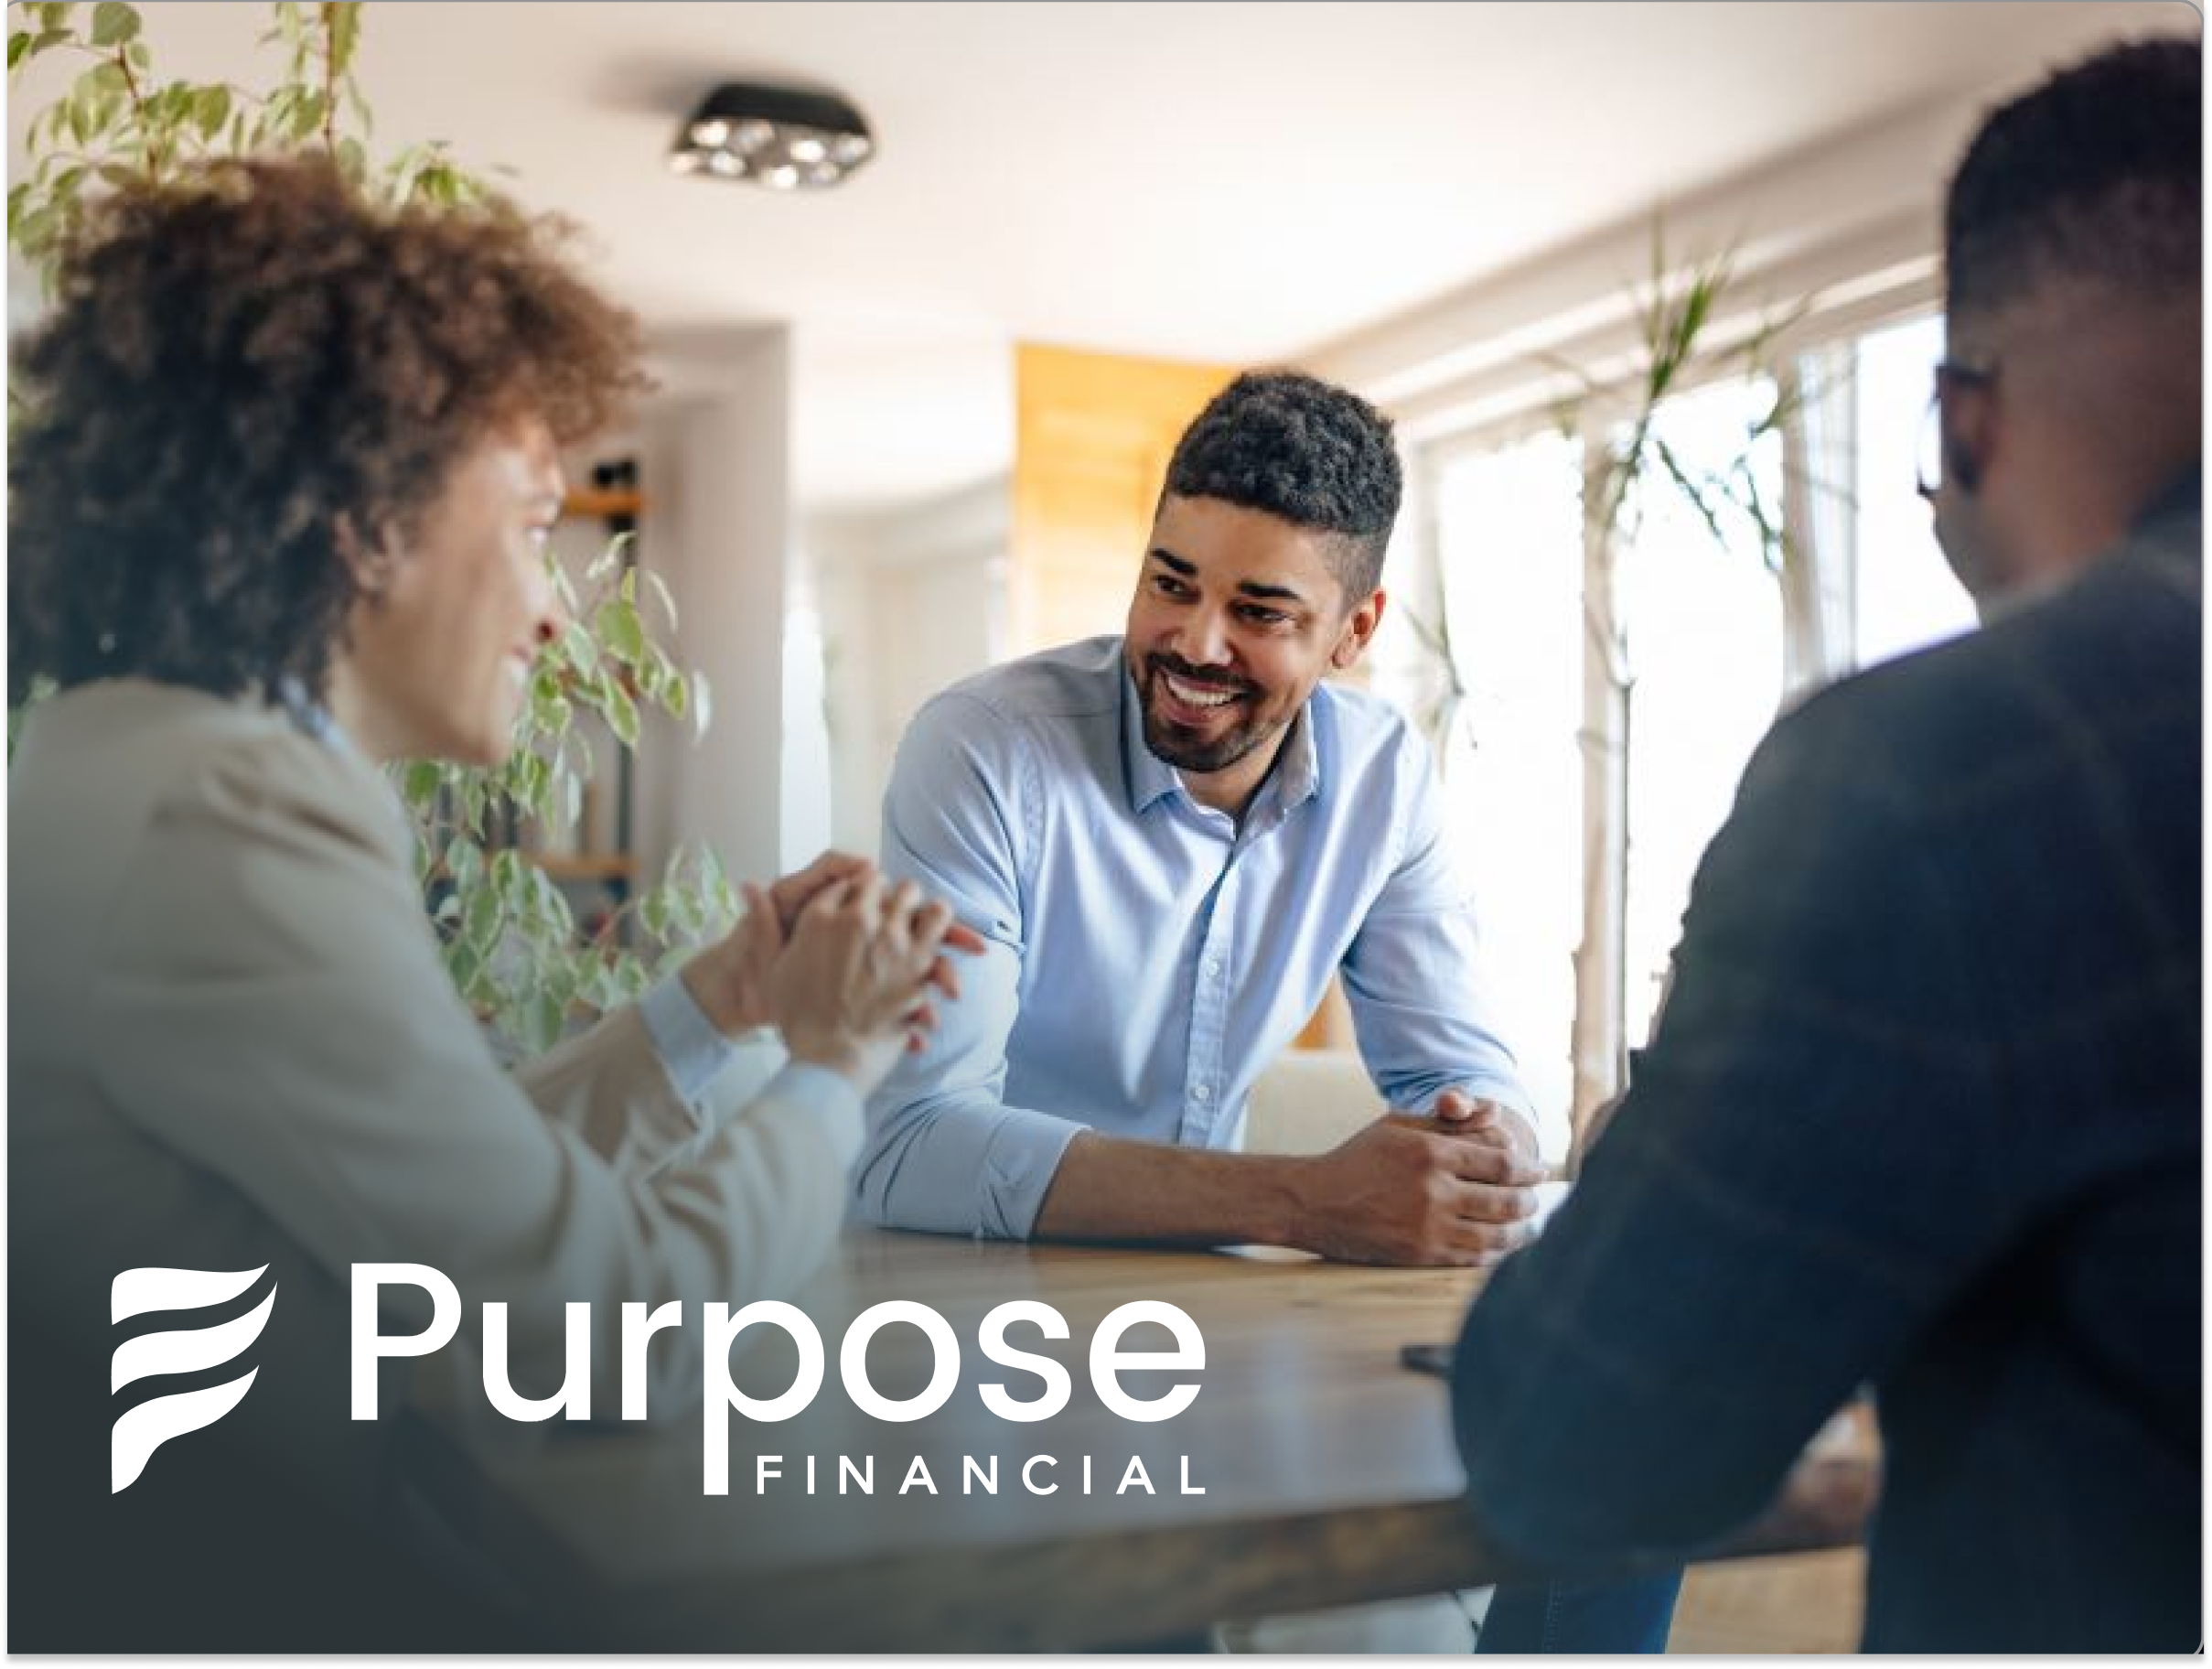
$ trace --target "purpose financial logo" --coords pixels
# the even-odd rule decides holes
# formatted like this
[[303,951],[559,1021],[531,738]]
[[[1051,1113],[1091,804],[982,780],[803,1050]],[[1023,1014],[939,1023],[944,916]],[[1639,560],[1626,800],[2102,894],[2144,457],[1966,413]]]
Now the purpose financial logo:
[[[698,1315],[703,1493],[727,1495],[733,1416],[768,1426],[792,1419],[811,1406],[826,1376],[826,1351],[816,1323],[792,1304],[768,1300],[702,1303]],[[881,1422],[907,1423],[929,1417],[950,1399],[962,1378],[960,1342],[950,1324],[925,1303],[886,1299],[865,1309],[848,1325],[838,1361],[844,1392],[853,1405]],[[358,1423],[380,1418],[380,1360],[434,1355],[457,1338],[465,1308],[458,1287],[435,1267],[402,1262],[351,1265],[350,1416]],[[1175,1419],[1200,1394],[1195,1379],[1144,1396],[1122,1385],[1119,1374],[1134,1370],[1204,1370],[1206,1344],[1194,1319],[1170,1302],[1133,1299],[1101,1319],[1088,1351],[1091,1386],[1101,1405],[1122,1420],[1147,1425]],[[590,1420],[595,1379],[593,1305],[574,1300],[564,1306],[564,1382],[553,1394],[529,1398],[515,1392],[510,1371],[509,1305],[483,1300],[478,1361],[488,1403],[510,1421]],[[1070,1405],[1073,1376],[1057,1357],[1015,1348],[1008,1330],[1025,1324],[1047,1340],[1068,1340],[1068,1322],[1047,1303],[1019,1298],[998,1305],[981,1319],[976,1343],[990,1362],[1038,1379],[1040,1394],[1024,1398],[995,1380],[976,1387],[983,1405],[1001,1420],[1023,1425],[1049,1420]],[[216,1423],[243,1400],[258,1369],[224,1383],[152,1397],[124,1412],[113,1425],[111,1493],[129,1488],[163,1442]],[[252,1311],[199,1328],[147,1331],[116,1347],[110,1391],[151,1376],[203,1373],[234,1359],[259,1337],[274,1307],[275,1285]],[[266,1274],[268,1265],[239,1273],[148,1266],[122,1272],[112,1284],[112,1326],[148,1313],[212,1309],[235,1303]],[[620,1304],[621,1420],[647,1419],[651,1339],[664,1329],[686,1327],[683,1303],[671,1298],[654,1307],[636,1300]],[[869,1379],[867,1346],[880,1328],[897,1322],[920,1330],[935,1359],[929,1387],[906,1399],[886,1398]],[[800,1355],[798,1376],[782,1394],[757,1399],[739,1388],[730,1364],[740,1336],[757,1324],[784,1330]],[[382,1288],[417,1287],[431,1298],[430,1324],[415,1334],[382,1333]],[[1174,1349],[1128,1350],[1123,1336],[1140,1324],[1165,1330]],[[1156,1492],[1139,1459],[1133,1456],[1121,1488]],[[1058,1461],[1043,1455],[1024,1464],[1023,1485],[1034,1494],[1052,1494],[1058,1485],[1036,1483],[1028,1468]],[[781,1455],[757,1457],[756,1492],[779,1472]],[[995,1457],[982,1472],[985,1492],[997,1493]],[[1187,1455],[1181,1465],[1182,1493],[1206,1493],[1191,1481]],[[873,1493],[873,1457],[864,1466],[862,1493]],[[1083,1493],[1091,1493],[1090,1457],[1083,1458]],[[932,1495],[938,1489],[925,1467],[918,1481]]]
[[[253,1384],[259,1369],[252,1368],[241,1376],[215,1385],[154,1397],[133,1406],[113,1422],[111,1445],[111,1493],[119,1492],[137,1480],[154,1450],[167,1440],[211,1425],[236,1406]],[[111,1394],[131,1383],[153,1376],[201,1373],[234,1360],[259,1337],[274,1308],[274,1287],[255,1308],[229,1320],[198,1329],[177,1329],[139,1334],[116,1348],[112,1358]],[[145,1266],[122,1272],[113,1280],[111,1296],[111,1326],[152,1312],[205,1310],[230,1303],[247,1292],[268,1269],[265,1265],[242,1273]]]

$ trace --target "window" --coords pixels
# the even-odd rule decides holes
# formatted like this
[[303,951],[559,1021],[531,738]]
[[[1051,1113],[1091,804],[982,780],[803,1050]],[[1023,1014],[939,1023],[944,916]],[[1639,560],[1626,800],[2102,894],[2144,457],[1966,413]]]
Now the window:
[[1853,493],[1857,528],[1852,556],[1852,663],[1862,668],[1955,635],[1976,622],[1971,599],[1951,574],[1934,538],[1928,508],[1914,490],[1917,438],[1944,344],[1943,319],[1932,315],[1862,336],[1852,346],[1855,399]]
[[[1446,819],[1477,888],[1493,1007],[1540,1104],[1589,1111],[1616,1089],[1626,1047],[1645,1039],[1665,985],[1697,866],[1730,811],[1744,768],[1792,689],[1938,641],[1971,627],[1975,613],[1936,548],[1927,507],[1914,490],[1915,449],[1943,332],[1939,317],[1927,316],[1817,343],[1791,372],[1811,404],[1791,417],[1790,444],[1807,451],[1803,480],[1784,479],[1784,435],[1757,432],[1775,405],[1772,382],[1741,376],[1689,388],[1658,406],[1654,429],[1687,477],[1726,477],[1744,461],[1767,511],[1793,528],[1800,543],[1787,587],[1749,517],[1721,508],[1717,527],[1657,469],[1638,486],[1613,553],[1613,598],[1626,650],[1626,770],[1594,801],[1583,749],[1620,727],[1621,705],[1607,699],[1605,649],[1584,608],[1583,458],[1610,419],[1586,414],[1583,438],[1441,438],[1423,453],[1445,633],[1461,697],[1440,766]],[[1578,977],[1573,957],[1587,937],[1589,963]]]
[[[1697,863],[1728,813],[1744,766],[1775,716],[1782,692],[1782,623],[1780,587],[1748,522],[1723,515],[1723,542],[1673,482],[1647,474],[1624,520],[1625,541],[1618,555],[1618,589],[1630,673],[1623,1031],[1632,1045],[1643,1042],[1661,993]],[[1745,437],[1773,406],[1772,384],[1736,379],[1666,401],[1655,412],[1655,432],[1693,480],[1727,472],[1745,449]],[[1764,502],[1779,507],[1782,488],[1779,436],[1762,436],[1751,460]]]
[[1577,736],[1582,716],[1580,445],[1556,434],[1494,451],[1446,458],[1435,475],[1439,563],[1452,654],[1465,695],[1442,766],[1444,809],[1476,890],[1493,1014],[1517,1055],[1524,1082],[1541,1107],[1566,1108],[1573,1096],[1571,1050],[1575,1006],[1573,955],[1582,932],[1582,800]]

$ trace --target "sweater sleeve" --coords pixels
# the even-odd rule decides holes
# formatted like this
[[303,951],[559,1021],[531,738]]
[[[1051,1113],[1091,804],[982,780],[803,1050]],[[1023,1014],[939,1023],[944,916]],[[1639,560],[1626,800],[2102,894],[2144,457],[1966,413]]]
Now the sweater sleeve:
[[[353,763],[303,740],[295,748],[242,748],[183,778],[165,796],[107,924],[91,993],[101,1030],[125,1042],[98,1064],[104,1091],[136,1124],[245,1194],[343,1281],[353,1262],[425,1263],[454,1280],[464,1304],[463,1342],[474,1341],[484,1300],[508,1305],[510,1383],[540,1396],[563,1381],[567,1304],[593,1305],[590,1376],[594,1410],[612,1415],[619,1402],[619,1305],[681,1300],[690,1322],[701,1303],[787,1295],[825,1261],[839,1230],[844,1175],[862,1133],[859,1100],[840,1077],[789,1066],[706,1139],[668,1076],[639,1016],[625,1009],[516,1079],[499,1068],[448,982],[408,873],[379,825],[381,784]],[[656,1413],[697,1398],[699,1330],[687,1325],[653,1335],[648,1383]]]

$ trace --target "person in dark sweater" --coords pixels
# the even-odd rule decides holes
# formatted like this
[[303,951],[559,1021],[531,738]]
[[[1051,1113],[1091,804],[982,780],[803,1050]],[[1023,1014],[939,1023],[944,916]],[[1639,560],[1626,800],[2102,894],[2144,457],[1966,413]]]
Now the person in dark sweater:
[[1884,1448],[1884,1491],[1871,1530],[1865,1647],[1913,1651],[2191,1651],[2201,1639],[2201,57],[2196,42],[2154,38],[2108,48],[1992,113],[1952,178],[1946,216],[1949,356],[1937,373],[1940,478],[1923,481],[1948,559],[1982,608],[1980,632],[1840,684],[1776,725],[1696,878],[1666,1014],[1576,1189],[1541,1239],[1504,1264],[1471,1311],[1455,1356],[1455,1403],[1475,1512],[1501,1545],[1559,1568],[1680,1559],[1758,1512],[1821,1423],[1861,1385],[1873,1385]]

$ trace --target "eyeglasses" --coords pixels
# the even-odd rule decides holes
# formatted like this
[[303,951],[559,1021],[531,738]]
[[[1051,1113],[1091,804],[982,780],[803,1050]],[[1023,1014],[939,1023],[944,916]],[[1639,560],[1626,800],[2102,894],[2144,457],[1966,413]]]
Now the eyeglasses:
[[1943,428],[1943,410],[1947,391],[1954,387],[1986,388],[1994,385],[1999,374],[1997,366],[1978,367],[1944,359],[1935,366],[1935,385],[1920,427],[1917,450],[1917,489],[1922,498],[1933,500],[1945,486]]

